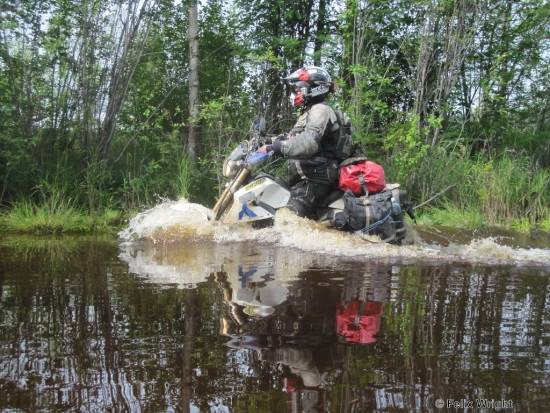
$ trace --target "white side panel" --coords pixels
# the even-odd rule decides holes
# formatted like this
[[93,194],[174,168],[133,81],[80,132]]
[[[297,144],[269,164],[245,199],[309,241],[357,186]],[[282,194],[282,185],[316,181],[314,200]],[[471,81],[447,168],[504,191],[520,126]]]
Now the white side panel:
[[273,209],[277,209],[286,205],[290,197],[290,193],[274,181],[266,177],[252,182],[237,191],[234,195],[234,200],[232,206],[224,215],[222,222],[229,224],[262,220],[274,216],[269,211],[258,204],[265,204]]
[[256,221],[271,218],[273,215],[263,208],[258,206],[251,205],[251,202],[242,203],[234,202],[230,210],[226,212],[222,219],[222,222],[228,224],[232,224]]
[[269,179],[270,183],[266,185],[263,191],[260,195],[257,201],[268,205],[275,209],[281,208],[285,206],[290,198],[290,192],[275,182]]

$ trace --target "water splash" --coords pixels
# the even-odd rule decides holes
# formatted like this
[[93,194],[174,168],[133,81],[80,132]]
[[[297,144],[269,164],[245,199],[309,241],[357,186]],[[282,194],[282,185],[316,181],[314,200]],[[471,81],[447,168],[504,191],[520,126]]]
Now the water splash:
[[138,215],[131,220],[128,228],[118,234],[123,241],[150,240],[154,243],[166,243],[185,240],[206,240],[220,244],[251,242],[307,252],[338,257],[345,257],[356,260],[371,260],[390,263],[437,262],[455,262],[518,265],[550,266],[550,249],[536,248],[515,248],[498,244],[494,238],[475,239],[463,244],[455,243],[430,245],[410,227],[412,245],[398,246],[383,243],[376,237],[361,238],[356,235],[329,229],[316,222],[298,217],[285,210],[278,211],[273,227],[254,229],[249,225],[226,225],[212,220],[212,212],[200,204],[193,204],[183,199],[178,201],[168,201]]
[[195,238],[200,238],[207,237],[212,235],[212,227],[209,220],[212,216],[212,212],[207,208],[199,204],[191,203],[184,199],[177,201],[166,201],[148,210],[138,214],[130,220],[128,227],[118,234],[121,239],[125,241],[134,241],[148,239],[154,241],[165,241],[171,239],[171,233],[174,239]]
[[450,244],[449,246],[441,248],[442,252],[458,258],[465,262],[474,262],[492,264],[528,264],[550,266],[550,249],[534,248],[515,248],[497,243],[497,239],[489,236],[488,238],[476,239],[465,245],[455,244]]

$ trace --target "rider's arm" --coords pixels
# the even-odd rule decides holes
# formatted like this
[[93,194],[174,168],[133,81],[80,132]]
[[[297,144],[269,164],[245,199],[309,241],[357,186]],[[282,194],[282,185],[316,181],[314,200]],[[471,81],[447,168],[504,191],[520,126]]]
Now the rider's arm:
[[325,103],[312,106],[308,114],[303,131],[287,140],[280,141],[280,151],[284,157],[297,159],[306,158],[311,156],[318,152],[320,142],[325,132],[327,126],[331,117],[331,109]]

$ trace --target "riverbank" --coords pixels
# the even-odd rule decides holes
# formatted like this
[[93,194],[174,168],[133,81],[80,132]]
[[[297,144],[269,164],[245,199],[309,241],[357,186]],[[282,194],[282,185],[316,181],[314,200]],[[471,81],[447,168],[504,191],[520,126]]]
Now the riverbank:
[[80,235],[99,234],[115,234],[123,227],[129,216],[121,211],[108,208],[99,213],[94,214],[69,206],[53,208],[46,204],[40,205],[25,201],[15,203],[12,208],[3,212],[0,216],[0,227],[3,232],[19,234],[29,234],[44,235],[53,234],[57,235],[64,234]]
[[[0,214],[0,228],[3,232],[17,234],[54,235],[69,234],[73,235],[108,234],[114,235],[126,225],[129,219],[139,211],[124,212],[120,210],[108,208],[99,213],[91,214],[87,211],[72,207],[59,207],[53,208],[47,204],[39,205],[24,201],[17,203],[11,208]],[[451,204],[444,208],[424,208],[417,212],[417,225],[421,227],[443,226],[459,230],[478,231],[496,229],[514,231],[524,235],[536,233],[543,233],[550,234],[550,217],[542,220],[533,225],[526,219],[512,219],[505,222],[492,219],[473,209],[463,210]]]
[[440,225],[457,229],[477,230],[487,228],[497,228],[516,231],[523,234],[535,232],[550,232],[550,216],[534,224],[530,223],[528,219],[524,218],[520,219],[515,218],[504,221],[491,219],[480,211],[475,209],[462,209],[448,204],[446,208],[433,208],[424,210],[418,213],[417,223],[422,226],[438,226]]

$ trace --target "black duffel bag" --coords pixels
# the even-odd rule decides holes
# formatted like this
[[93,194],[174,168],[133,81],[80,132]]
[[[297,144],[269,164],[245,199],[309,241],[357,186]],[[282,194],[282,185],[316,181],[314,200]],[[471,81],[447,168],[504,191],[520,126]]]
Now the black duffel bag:
[[378,235],[385,239],[395,236],[396,223],[402,224],[402,213],[399,204],[392,201],[392,191],[383,191],[383,192],[367,196],[357,197],[350,193],[345,193],[343,199],[345,208],[341,211],[334,211],[328,216],[332,226],[338,229],[350,231],[359,231],[365,234],[374,235]]

